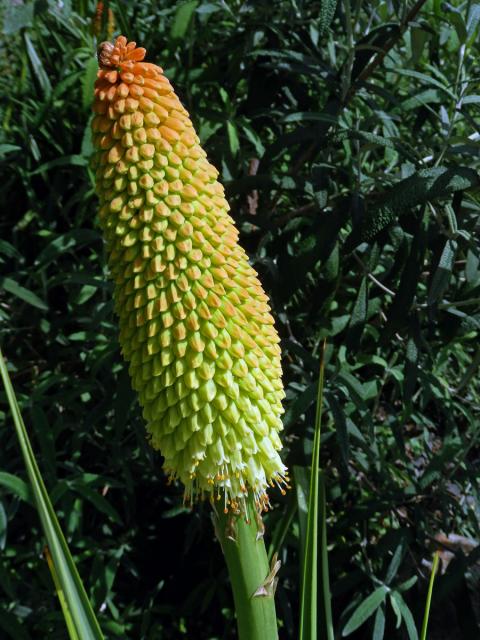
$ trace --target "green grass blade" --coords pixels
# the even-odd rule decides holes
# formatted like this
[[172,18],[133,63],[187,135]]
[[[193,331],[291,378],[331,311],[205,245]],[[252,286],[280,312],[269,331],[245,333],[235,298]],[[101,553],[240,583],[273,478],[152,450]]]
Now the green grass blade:
[[[329,640],[333,640],[334,635],[332,622],[326,538],[326,514],[324,480],[319,471],[319,461],[323,399],[325,344],[324,340],[321,349],[314,440],[308,501],[308,514],[302,577],[302,587],[300,609],[300,623],[299,640],[317,640],[318,620],[323,620],[324,625],[322,636]],[[317,603],[318,595],[318,543],[319,537],[321,546],[320,552],[321,562],[321,611],[319,616]]]
[[320,470],[320,502],[319,509],[320,513],[321,539],[321,543],[320,556],[322,580],[321,584],[322,592],[322,597],[324,628],[322,635],[328,640],[334,640],[334,633],[331,608],[331,597],[329,572],[327,540],[326,521],[326,505],[325,482],[325,475]]
[[48,546],[46,546],[44,550],[44,554],[54,582],[56,591],[62,610],[69,635],[70,640],[81,640],[80,636],[77,633],[65,596],[61,587],[59,579]]
[[429,583],[422,627],[420,640],[427,640],[427,632],[430,610],[433,588],[434,583],[437,571],[439,560],[439,553],[438,551],[434,554],[431,574]]
[[3,355],[0,349],[0,372],[13,418],[15,428],[31,485],[34,500],[52,558],[59,584],[65,598],[77,636],[83,640],[103,640],[103,635],[89,601],[50,500],[38,467],[14,392]]

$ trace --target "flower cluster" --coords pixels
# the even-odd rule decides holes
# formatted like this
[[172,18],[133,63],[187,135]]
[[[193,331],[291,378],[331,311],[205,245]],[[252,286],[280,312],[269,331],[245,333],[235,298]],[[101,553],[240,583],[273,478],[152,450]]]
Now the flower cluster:
[[186,111],[160,67],[144,61],[146,50],[120,36],[114,43],[102,43],[99,52],[100,69],[95,87],[93,134],[96,151],[93,162],[100,201],[99,219],[106,241],[110,271],[115,284],[115,308],[120,320],[120,341],[133,384],[138,393],[152,446],[161,450],[169,476],[183,481],[187,503],[203,497],[223,500],[225,510],[243,511],[246,494],[253,492],[258,509],[268,508],[267,485],[277,484],[282,488],[287,482],[286,469],[279,456],[283,389],[281,378],[280,347],[266,295],[238,240],[238,235],[216,170],[208,161]]

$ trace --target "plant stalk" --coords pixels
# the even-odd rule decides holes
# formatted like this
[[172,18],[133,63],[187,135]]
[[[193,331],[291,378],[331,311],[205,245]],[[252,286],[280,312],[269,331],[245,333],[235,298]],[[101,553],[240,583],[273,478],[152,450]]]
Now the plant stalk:
[[251,496],[246,500],[248,523],[244,515],[225,514],[218,509],[214,509],[214,519],[217,536],[220,542],[227,566],[232,587],[237,621],[239,640],[278,640],[278,635],[274,596],[276,581],[275,574],[277,569],[274,558],[270,567],[263,538],[263,525],[256,511]]
[[434,554],[431,573],[427,595],[421,633],[420,640],[427,640],[427,631],[429,619],[432,596],[433,588],[434,583],[437,571],[439,560],[439,553],[438,551]]

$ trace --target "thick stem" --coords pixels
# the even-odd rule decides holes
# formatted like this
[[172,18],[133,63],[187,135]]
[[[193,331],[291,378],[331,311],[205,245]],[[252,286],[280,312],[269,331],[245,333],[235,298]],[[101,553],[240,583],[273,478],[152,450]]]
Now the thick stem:
[[248,524],[243,516],[236,516],[216,510],[214,515],[216,532],[224,554],[232,587],[237,620],[239,640],[278,640],[278,634],[274,598],[275,576],[271,573],[263,538],[263,527],[250,498],[247,503]]

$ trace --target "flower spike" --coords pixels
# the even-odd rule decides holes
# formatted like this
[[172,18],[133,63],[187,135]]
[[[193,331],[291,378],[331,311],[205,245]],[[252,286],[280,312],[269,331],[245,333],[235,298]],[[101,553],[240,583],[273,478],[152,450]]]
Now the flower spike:
[[200,497],[221,502],[225,511],[245,513],[245,496],[253,494],[258,510],[269,509],[267,486],[289,486],[286,469],[279,456],[283,391],[279,342],[266,295],[238,240],[238,235],[216,170],[208,161],[187,113],[160,67],[144,61],[146,50],[120,36],[113,42],[99,45],[99,70],[95,88],[93,135],[96,152],[93,161],[100,204],[99,218],[106,242],[109,268],[115,284],[115,309],[120,321],[120,344],[146,420],[150,443],[164,455],[166,471],[185,485],[185,501],[190,504]]

